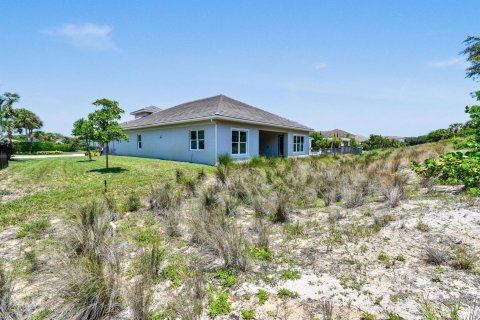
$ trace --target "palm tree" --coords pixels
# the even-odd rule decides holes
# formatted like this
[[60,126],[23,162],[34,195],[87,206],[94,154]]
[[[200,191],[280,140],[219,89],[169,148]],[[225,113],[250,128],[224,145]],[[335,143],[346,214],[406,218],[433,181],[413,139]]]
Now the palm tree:
[[17,102],[20,98],[19,94],[7,92],[0,96],[0,133],[5,131],[10,143],[12,142],[14,129],[15,129],[13,122],[14,114],[13,103]]
[[31,111],[24,108],[14,109],[14,126],[19,129],[24,129],[27,137],[27,141],[32,141],[32,133],[34,129],[40,129],[43,125],[43,123],[37,115]]

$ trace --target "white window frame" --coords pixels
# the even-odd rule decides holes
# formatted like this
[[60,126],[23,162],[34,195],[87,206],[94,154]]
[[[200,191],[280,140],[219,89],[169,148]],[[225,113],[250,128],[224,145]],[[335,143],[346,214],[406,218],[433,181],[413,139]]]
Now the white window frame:
[[[249,133],[250,129],[240,128],[231,128],[230,141],[230,154],[234,157],[244,157],[249,155],[249,139],[250,135]],[[241,145],[240,138],[240,132],[246,132],[246,153],[239,153],[234,154],[233,151],[233,143],[237,143],[238,145],[238,151],[240,152],[240,143]],[[237,142],[233,142],[232,136],[234,131],[237,131],[239,134],[239,141]]]
[[[303,135],[294,135],[293,138],[293,152],[296,153],[304,153],[305,151],[305,136]],[[298,139],[299,139],[299,141],[295,141]],[[300,148],[301,146],[301,150]]]
[[[205,131],[204,129],[200,129],[198,130],[190,130],[189,133],[189,145],[190,151],[204,151],[205,149]],[[196,141],[196,145],[197,147],[196,149],[192,149],[192,141]],[[191,133],[195,131],[196,139],[192,139],[191,137]],[[202,131],[203,131],[203,139],[199,139],[199,132]],[[203,141],[203,149],[200,149],[200,141]]]
[[142,144],[142,136],[141,134],[137,134],[137,138],[136,136],[137,142],[137,149],[142,149],[143,145]]

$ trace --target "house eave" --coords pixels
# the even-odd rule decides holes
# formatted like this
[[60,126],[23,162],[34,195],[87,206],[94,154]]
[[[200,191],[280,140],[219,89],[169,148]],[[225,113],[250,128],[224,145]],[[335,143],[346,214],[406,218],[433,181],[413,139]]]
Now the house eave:
[[308,132],[312,132],[315,130],[311,128],[306,128],[294,126],[290,126],[268,123],[270,122],[254,121],[235,117],[231,117],[219,115],[214,116],[200,117],[162,123],[158,123],[147,125],[141,125],[124,128],[125,131],[141,129],[146,128],[160,127],[172,125],[181,124],[200,121],[205,120],[220,120],[236,122],[267,126],[277,128],[281,128],[302,131]]

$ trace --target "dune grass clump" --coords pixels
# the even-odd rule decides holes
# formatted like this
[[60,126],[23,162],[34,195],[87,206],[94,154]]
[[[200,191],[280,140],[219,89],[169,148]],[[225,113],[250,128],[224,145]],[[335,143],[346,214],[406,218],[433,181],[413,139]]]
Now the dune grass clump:
[[120,273],[119,252],[114,243],[115,239],[108,221],[105,217],[105,207],[99,201],[91,201],[77,209],[75,215],[76,221],[68,226],[65,240],[63,253],[59,258],[59,263],[53,266],[55,273],[59,275],[57,285],[59,289],[58,295],[61,301],[58,312],[60,317],[82,319],[99,319],[116,314],[122,307],[122,301],[120,293]]

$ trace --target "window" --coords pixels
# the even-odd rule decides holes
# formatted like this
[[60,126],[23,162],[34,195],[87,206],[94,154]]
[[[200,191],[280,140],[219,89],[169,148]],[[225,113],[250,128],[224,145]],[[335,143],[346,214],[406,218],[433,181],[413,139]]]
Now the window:
[[234,129],[236,130],[232,130],[232,155],[246,155],[247,153],[247,148],[248,132],[245,130],[238,130]]
[[204,130],[194,130],[190,131],[190,150],[204,150],[205,144]]
[[293,152],[304,152],[304,136],[300,136],[294,135],[293,140],[294,138],[293,147]]
[[141,135],[137,135],[137,149],[142,149],[142,137]]

